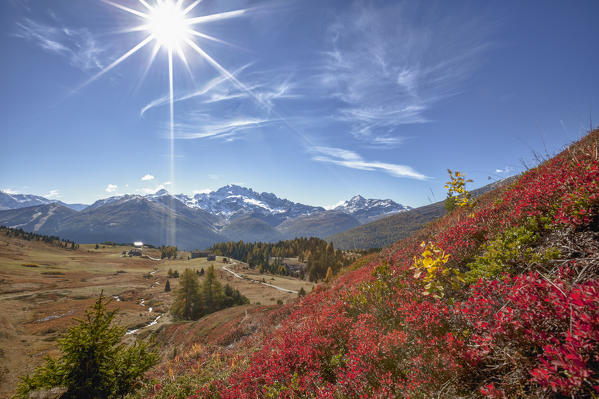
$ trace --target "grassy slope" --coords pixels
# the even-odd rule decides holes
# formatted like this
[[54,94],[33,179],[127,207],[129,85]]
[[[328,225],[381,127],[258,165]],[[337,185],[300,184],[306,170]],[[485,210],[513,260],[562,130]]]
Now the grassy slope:
[[[328,288],[318,289],[301,302],[286,309],[291,314],[270,334],[245,346],[241,340],[237,350],[199,357],[197,370],[190,374],[180,367],[176,387],[165,377],[161,386],[145,392],[147,397],[167,397],[185,388],[201,397],[249,398],[260,397],[565,397],[590,397],[599,393],[599,215],[599,131],[595,131],[555,158],[526,173],[507,188],[482,195],[472,210],[460,209],[430,224],[413,235],[392,245],[380,254],[362,259]],[[449,261],[430,275],[444,289],[444,298],[425,295],[423,276],[416,277],[411,265],[423,256],[422,241],[431,243],[449,257]],[[465,286],[442,271],[481,272],[473,265],[495,260],[499,278],[490,277]],[[557,249],[560,254],[542,261],[534,257]],[[529,237],[523,244],[517,241],[523,236]]]

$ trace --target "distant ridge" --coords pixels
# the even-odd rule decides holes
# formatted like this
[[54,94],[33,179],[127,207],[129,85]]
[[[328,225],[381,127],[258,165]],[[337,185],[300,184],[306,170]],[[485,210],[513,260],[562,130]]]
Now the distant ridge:
[[39,205],[43,205],[55,203],[65,206],[76,211],[80,211],[89,205],[76,203],[74,204],[68,204],[58,200],[50,199],[40,196],[28,194],[22,194],[8,193],[0,190],[0,210],[5,210],[16,209]]
[[[335,248],[344,249],[358,249],[381,248],[386,247],[399,240],[407,237],[427,223],[446,214],[444,201],[440,201],[435,203],[406,211],[382,218],[373,222],[361,225],[339,233],[328,236],[326,240],[332,242]],[[474,197],[479,196],[493,189],[509,183],[515,179],[512,177],[492,183],[477,189],[470,191]]]

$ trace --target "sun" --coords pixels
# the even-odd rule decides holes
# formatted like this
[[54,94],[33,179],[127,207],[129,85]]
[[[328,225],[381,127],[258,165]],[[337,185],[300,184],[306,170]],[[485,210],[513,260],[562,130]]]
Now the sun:
[[158,4],[152,8],[148,14],[147,21],[147,31],[152,35],[159,45],[164,47],[171,51],[181,47],[181,45],[190,39],[190,19],[185,15],[185,10],[176,4],[168,0]]
[[[198,16],[190,16],[192,12],[203,0],[137,0],[138,7],[134,8],[123,5],[120,0],[102,0],[103,2],[135,16],[140,19],[140,25],[133,25],[124,31],[132,33],[143,32],[145,38],[114,61],[85,82],[82,87],[96,80],[150,44],[154,44],[149,61],[141,78],[142,82],[161,48],[166,50],[168,63],[169,134],[170,182],[175,182],[174,160],[175,156],[174,149],[175,134],[174,111],[174,68],[173,57],[178,56],[189,73],[193,77],[184,49],[191,50],[202,58],[228,80],[260,102],[262,100],[203,49],[195,39],[211,41],[222,44],[229,45],[229,43],[198,30],[197,26],[213,22],[242,16],[246,14],[249,9],[242,9]],[[169,213],[167,231],[168,242],[174,245],[176,229],[174,213]]]

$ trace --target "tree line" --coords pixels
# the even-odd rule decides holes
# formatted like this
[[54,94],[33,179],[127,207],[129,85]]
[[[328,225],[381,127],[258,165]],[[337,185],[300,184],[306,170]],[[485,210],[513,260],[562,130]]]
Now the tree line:
[[337,274],[341,268],[350,264],[351,259],[345,256],[342,250],[335,250],[333,244],[315,237],[307,238],[302,237],[289,240],[272,243],[259,242],[251,243],[241,241],[235,242],[226,242],[214,244],[210,249],[215,254],[229,257],[246,262],[250,268],[258,268],[260,272],[285,275],[289,273],[284,264],[284,258],[298,258],[299,262],[306,262],[306,267],[300,271],[300,278],[308,277],[311,282],[325,279],[329,266],[333,274]]
[[161,252],[161,259],[165,259],[166,258],[171,259],[176,259],[177,257],[178,248],[175,246],[162,246],[159,248]]
[[57,236],[52,236],[35,233],[26,231],[22,229],[17,229],[4,226],[0,226],[0,233],[4,233],[6,236],[11,237],[19,238],[23,239],[27,241],[39,241],[47,243],[52,244],[60,248],[66,249],[70,249],[75,250],[79,248],[79,244],[73,241],[61,238]]
[[223,287],[221,283],[217,280],[213,265],[206,271],[204,280],[200,283],[197,273],[191,269],[187,269],[179,276],[179,288],[176,294],[176,299],[170,311],[176,319],[183,320],[196,320],[203,316],[225,308],[249,303],[249,300],[238,291],[227,284]]

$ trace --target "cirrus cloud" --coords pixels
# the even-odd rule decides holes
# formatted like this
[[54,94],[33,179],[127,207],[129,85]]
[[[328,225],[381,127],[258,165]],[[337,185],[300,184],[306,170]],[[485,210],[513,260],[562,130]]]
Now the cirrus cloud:
[[418,172],[409,166],[389,163],[376,161],[368,161],[363,159],[360,155],[353,151],[332,147],[318,146],[314,148],[315,153],[312,158],[313,160],[359,170],[372,171],[381,171],[395,177],[399,177],[410,178],[420,180],[425,180],[429,178],[425,175]]

